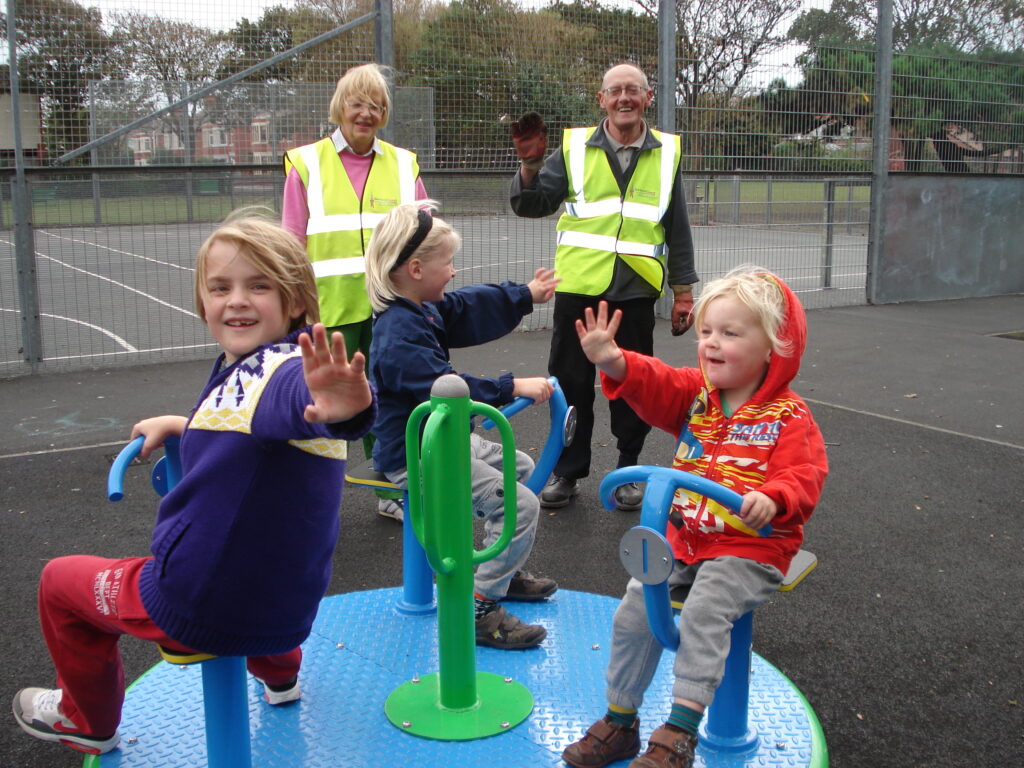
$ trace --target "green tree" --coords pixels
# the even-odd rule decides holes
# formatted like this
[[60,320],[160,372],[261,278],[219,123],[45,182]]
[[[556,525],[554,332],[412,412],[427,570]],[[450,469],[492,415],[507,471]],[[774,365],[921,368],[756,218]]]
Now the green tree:
[[573,72],[585,63],[573,57],[589,34],[565,23],[559,14],[549,10],[527,11],[506,0],[456,0],[425,28],[420,47],[411,55],[409,84],[434,88],[435,123],[441,164],[456,167],[491,165],[510,167],[512,156],[507,122],[528,109],[542,112],[554,136],[565,124],[578,123],[582,115],[591,115],[596,98],[597,81],[585,88],[574,88]]
[[[107,73],[106,57],[111,42],[103,29],[101,12],[94,8],[85,8],[71,0],[16,0],[16,50],[21,81],[43,92],[44,129],[48,152],[53,156],[58,156],[86,143],[88,139],[88,90],[90,81],[99,79]],[[5,45],[7,41],[5,15],[0,15]]]
[[[1015,50],[1024,44],[1024,4],[1011,0],[917,0],[893,4],[893,48],[900,52],[916,47],[951,46],[961,52],[976,53],[988,49]],[[857,0],[832,0],[829,10],[813,9],[801,13],[790,28],[789,37],[795,41],[810,44],[873,46],[875,30],[875,5]]]

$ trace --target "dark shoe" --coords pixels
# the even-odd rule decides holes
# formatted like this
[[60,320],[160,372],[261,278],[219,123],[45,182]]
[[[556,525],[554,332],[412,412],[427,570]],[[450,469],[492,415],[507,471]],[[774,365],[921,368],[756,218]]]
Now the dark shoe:
[[616,488],[614,492],[614,497],[616,508],[621,511],[635,511],[641,509],[643,498],[643,492],[637,482],[630,482]]
[[547,508],[558,508],[566,506],[578,492],[577,481],[565,478],[553,476],[539,496],[540,506]]
[[557,585],[554,580],[543,577],[537,577],[528,572],[518,571],[512,578],[504,599],[514,601],[532,602],[544,600],[557,590]]
[[642,755],[631,762],[628,768],[692,768],[698,740],[696,736],[666,726],[662,726],[654,731],[650,737],[648,750]]
[[476,644],[501,649],[523,649],[535,647],[543,641],[547,633],[542,625],[528,625],[509,613],[502,606],[498,606],[475,621]]
[[569,745],[562,753],[562,760],[577,768],[601,768],[611,763],[637,755],[640,749],[639,720],[635,720],[631,727],[623,727],[606,716],[590,727],[582,739]]
[[31,687],[20,690],[14,697],[12,709],[17,722],[24,731],[40,740],[58,742],[82,752],[95,755],[107,753],[116,747],[119,742],[119,734],[116,730],[113,735],[105,737],[97,737],[82,733],[71,721],[64,717],[60,709],[62,690]]

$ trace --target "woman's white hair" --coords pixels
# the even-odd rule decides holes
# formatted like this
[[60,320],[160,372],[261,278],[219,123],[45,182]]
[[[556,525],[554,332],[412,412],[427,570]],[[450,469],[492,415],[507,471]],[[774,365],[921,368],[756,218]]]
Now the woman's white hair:
[[[433,212],[438,206],[434,200],[421,200],[414,204],[400,205],[391,210],[375,228],[365,255],[365,278],[367,292],[372,308],[381,313],[399,295],[391,275],[400,254],[419,226],[418,212],[421,208]],[[431,228],[423,241],[408,258],[423,261],[458,250],[461,244],[461,237],[448,223],[433,215]]]

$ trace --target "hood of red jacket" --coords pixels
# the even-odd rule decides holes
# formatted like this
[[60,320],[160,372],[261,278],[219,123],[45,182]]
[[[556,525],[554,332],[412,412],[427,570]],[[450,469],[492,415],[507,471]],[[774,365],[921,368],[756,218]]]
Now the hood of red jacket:
[[[801,359],[806,347],[807,323],[805,312],[798,298],[785,282],[770,272],[762,273],[777,284],[783,293],[785,304],[782,323],[777,334],[784,349],[784,353],[773,352],[764,380],[752,397],[751,401],[761,401],[773,399],[787,389],[799,371]],[[703,374],[709,390],[714,389]]]

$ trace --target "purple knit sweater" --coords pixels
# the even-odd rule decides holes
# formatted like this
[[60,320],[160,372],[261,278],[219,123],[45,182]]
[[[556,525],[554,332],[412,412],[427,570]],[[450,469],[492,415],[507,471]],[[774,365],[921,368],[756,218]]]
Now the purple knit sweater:
[[218,655],[266,655],[286,652],[298,646],[308,635],[330,577],[333,550],[337,539],[347,440],[359,438],[370,429],[376,416],[377,402],[347,422],[328,425],[306,423],[302,412],[310,400],[296,343],[299,330],[278,342],[262,347],[222,371],[220,358],[194,409],[181,441],[182,480],[161,502],[150,547],[155,558],[145,565],[139,582],[143,604],[155,623],[172,638],[190,649]]

